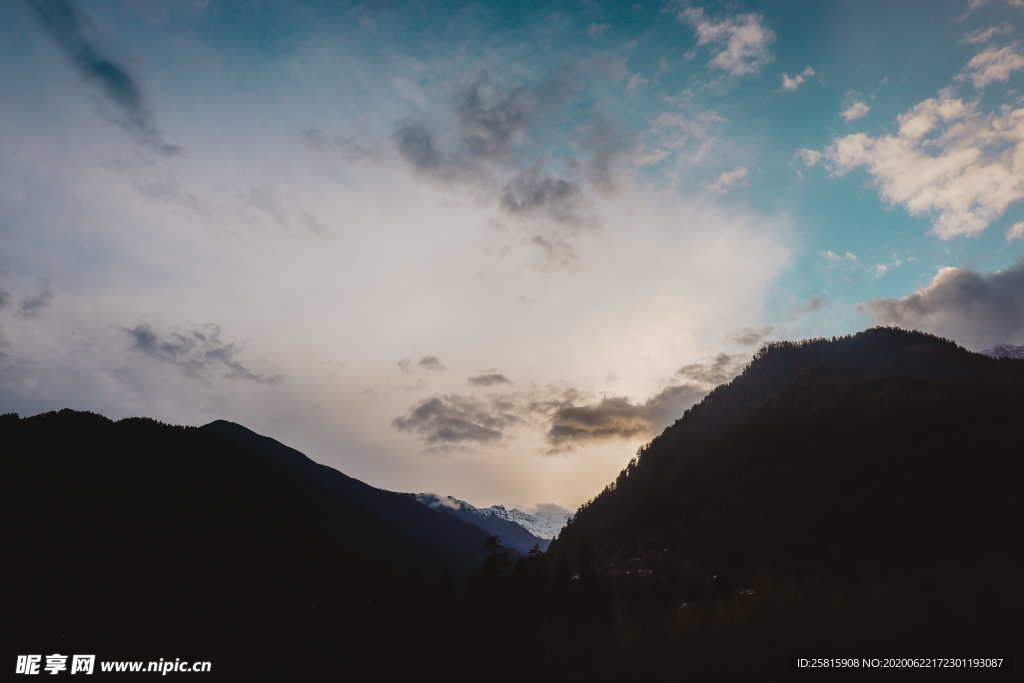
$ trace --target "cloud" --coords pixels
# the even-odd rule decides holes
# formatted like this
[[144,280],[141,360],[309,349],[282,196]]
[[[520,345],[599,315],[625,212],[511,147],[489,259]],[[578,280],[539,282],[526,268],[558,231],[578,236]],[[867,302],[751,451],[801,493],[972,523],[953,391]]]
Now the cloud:
[[745,167],[739,167],[731,171],[724,172],[712,183],[707,187],[712,191],[718,193],[725,193],[734,187],[738,186],[748,176],[748,169]]
[[800,148],[797,152],[804,164],[809,167],[814,166],[822,159],[823,155],[821,152],[812,149]]
[[1011,7],[1018,8],[1024,8],[1024,0],[968,0],[967,13],[994,2],[1001,2],[1006,4]]
[[792,309],[792,313],[796,315],[815,312],[822,309],[826,301],[825,297],[818,295],[810,298],[806,303],[799,305]]
[[643,403],[635,404],[626,397],[605,398],[596,403],[585,405],[564,404],[554,412],[546,438],[556,451],[570,449],[576,444],[580,443],[653,436],[683,415],[686,409],[700,401],[706,393],[703,389],[687,384],[669,386]]
[[689,114],[669,111],[660,113],[651,120],[647,135],[652,140],[636,147],[631,154],[632,163],[639,167],[651,166],[659,163],[680,150],[687,149],[692,160],[698,162],[703,160],[717,140],[712,130],[725,121],[718,113],[713,111],[705,111]]
[[848,251],[842,254],[839,254],[830,250],[825,250],[820,253],[828,262],[836,264],[843,263],[854,263],[858,261],[858,257],[855,253]]
[[1007,241],[1018,239],[1024,240],[1024,221],[1020,221],[1011,226],[1007,233],[1006,238]]
[[785,73],[782,74],[782,78],[781,89],[785,91],[795,91],[809,78],[815,76],[815,71],[811,66],[807,66],[803,71],[791,77]]
[[977,101],[964,101],[945,88],[937,97],[926,99],[898,117],[898,133],[873,137],[860,133],[837,138],[822,154],[835,176],[863,166],[874,179],[883,198],[891,203],[903,205],[912,216],[934,214],[933,231],[942,239],[980,233],[1010,205],[1024,197],[1024,107],[1005,106],[993,113],[980,112]]
[[630,91],[647,84],[651,82],[650,79],[645,77],[641,73],[636,73],[631,75],[627,81],[626,87],[627,91]]
[[765,326],[760,328],[746,328],[734,337],[734,341],[742,345],[750,346],[758,344],[774,331],[774,326]]
[[882,277],[890,271],[903,265],[906,263],[915,261],[916,257],[910,257],[906,258],[896,258],[892,261],[887,263],[879,263],[874,266],[875,277]]
[[862,101],[856,101],[842,111],[841,116],[845,121],[850,122],[863,117],[870,111],[870,106]]
[[569,224],[580,224],[583,220],[580,214],[581,189],[578,185],[563,179],[543,175],[539,169],[532,169],[516,175],[504,188],[501,197],[501,206],[507,211],[516,215],[534,215],[541,213],[559,222]]
[[555,74],[535,85],[503,88],[494,83],[486,71],[481,71],[459,95],[455,109],[460,127],[462,145],[467,152],[476,157],[494,157],[504,154],[511,145],[538,113],[563,101],[570,89],[570,84],[562,74]]
[[991,48],[976,55],[970,60],[961,73],[957,76],[957,80],[970,80],[976,88],[983,88],[994,82],[1007,82],[1014,71],[1024,69],[1024,55],[1017,51],[1018,43],[998,49]]
[[222,372],[223,379],[244,380],[262,384],[277,384],[284,378],[280,375],[267,376],[253,372],[236,359],[241,349],[235,344],[224,342],[220,339],[221,330],[217,325],[208,324],[184,333],[172,333],[162,338],[147,324],[141,323],[132,328],[122,328],[123,332],[129,336],[133,343],[133,349],[149,357],[181,367],[190,376],[205,378],[216,371]]
[[964,35],[960,42],[971,44],[982,44],[987,42],[996,36],[1011,33],[1013,32],[1013,26],[1006,22],[985,28],[972,31]]
[[[685,378],[702,385],[715,386],[729,381],[741,371],[744,360],[738,356],[723,353],[719,353],[710,364],[688,364],[677,370],[676,375]],[[768,334],[772,328],[765,328],[764,335]]]
[[456,176],[460,170],[457,165],[445,158],[437,147],[434,135],[431,129],[424,124],[417,122],[404,122],[397,127],[393,135],[394,142],[401,156],[416,170],[440,179],[450,180]]
[[587,32],[590,38],[596,39],[602,37],[610,27],[610,24],[606,23],[591,23],[588,27]]
[[7,306],[11,299],[10,293],[4,289],[0,289],[0,310]]
[[161,153],[170,154],[178,152],[180,148],[166,143],[157,129],[149,111],[139,84],[123,67],[103,54],[88,36],[89,23],[68,0],[26,0],[44,29],[58,46],[83,79],[95,87],[119,110],[122,117],[120,123],[133,132],[143,141]]
[[669,6],[666,10],[674,14],[679,21],[691,25],[697,35],[697,46],[712,45],[713,56],[708,65],[734,76],[754,75],[765,65],[775,60],[768,48],[775,40],[774,32],[764,26],[762,15],[754,13],[737,15],[718,21],[709,18],[702,8],[687,6],[680,1]]
[[332,152],[349,159],[363,159],[375,156],[375,151],[357,142],[353,138],[342,135],[331,135],[318,128],[308,128],[302,131],[303,140],[309,149],[318,152]]
[[484,401],[460,395],[446,395],[428,398],[419,403],[405,416],[395,418],[391,423],[398,431],[416,433],[428,444],[435,446],[456,445],[466,443],[484,444],[501,439],[504,429],[521,421],[519,417],[505,410],[505,406],[498,400]]
[[54,297],[54,293],[51,289],[47,288],[35,295],[25,299],[20,304],[18,310],[18,315],[29,318],[34,318],[39,316],[50,304]]
[[433,371],[440,371],[445,369],[445,367],[441,361],[434,355],[428,355],[423,357],[418,361],[418,365],[422,368]]
[[492,386],[500,384],[508,384],[512,382],[503,374],[499,373],[487,373],[468,378],[468,383],[478,386]]
[[966,268],[948,267],[941,268],[927,286],[903,298],[885,298],[872,300],[860,305],[858,309],[871,315],[875,322],[926,331],[954,339],[967,346],[976,349],[988,348],[1001,343],[1024,343],[1024,260],[1009,268],[991,273],[979,273]]

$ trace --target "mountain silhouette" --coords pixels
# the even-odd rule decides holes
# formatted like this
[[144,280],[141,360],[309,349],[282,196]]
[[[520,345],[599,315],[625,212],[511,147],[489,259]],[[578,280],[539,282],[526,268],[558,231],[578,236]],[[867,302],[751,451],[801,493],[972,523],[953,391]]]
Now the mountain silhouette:
[[[1023,472],[1020,422],[1024,412],[1024,362],[972,353],[947,340],[918,332],[878,327],[848,337],[768,344],[738,378],[716,389],[645,447],[600,495],[583,505],[550,548],[552,558],[612,583],[637,606],[643,593],[648,605],[725,605],[738,612],[767,610],[780,633],[803,632],[801,637],[779,635],[782,645],[800,642],[827,645],[856,642],[926,648],[1007,644],[1010,620],[1022,603],[1017,580],[1023,560],[1015,529],[1022,514],[1020,483]],[[705,625],[721,618],[709,607],[702,612]],[[776,635],[760,641],[765,648]]]
[[215,680],[365,680],[483,678],[490,680],[702,680],[726,674],[777,678],[803,656],[1007,656],[1005,670],[1013,667],[1024,597],[1018,580],[1024,561],[1019,536],[1024,360],[980,355],[928,334],[876,327],[848,337],[768,344],[738,377],[713,391],[646,446],[605,490],[578,510],[546,552],[522,552],[454,514],[432,509],[440,499],[378,490],[237,424],[218,420],[203,427],[175,427],[139,417],[120,421],[68,410],[29,417],[0,416],[0,503],[7,551],[0,574],[4,661],[25,653],[94,653],[108,659],[214,659]]
[[[64,410],[30,417],[0,416],[0,495],[9,549],[0,577],[5,663],[24,653],[95,653],[113,659],[173,657],[220,660],[216,680],[308,680],[304,671],[357,673],[360,666],[380,666],[381,649],[405,635],[405,648],[440,648],[433,633],[405,624],[415,614],[439,614],[444,608],[447,578],[469,575],[484,561],[487,532],[422,505],[403,494],[379,490],[316,463],[292,449],[235,424],[219,421],[201,428],[172,426],[139,417],[115,422],[95,414]],[[329,652],[346,666],[319,659]]]

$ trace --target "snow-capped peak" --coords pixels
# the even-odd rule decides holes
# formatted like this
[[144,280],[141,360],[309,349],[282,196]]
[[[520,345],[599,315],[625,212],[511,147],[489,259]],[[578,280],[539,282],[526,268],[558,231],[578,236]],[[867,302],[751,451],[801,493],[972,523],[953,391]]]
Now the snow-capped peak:
[[508,508],[503,505],[496,505],[484,508],[478,508],[467,502],[450,496],[428,493],[419,493],[414,495],[417,501],[435,509],[446,509],[471,513],[483,517],[492,517],[505,520],[521,526],[534,536],[547,540],[554,539],[565,525],[571,512],[554,504],[538,504],[531,513],[514,507]]
[[982,352],[986,355],[998,359],[1024,359],[1024,345],[1001,344]]

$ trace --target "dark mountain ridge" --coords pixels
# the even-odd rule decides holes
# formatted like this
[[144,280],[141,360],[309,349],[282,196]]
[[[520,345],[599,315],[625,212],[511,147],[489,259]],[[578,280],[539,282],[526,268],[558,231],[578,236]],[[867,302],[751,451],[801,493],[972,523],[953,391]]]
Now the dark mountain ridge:
[[380,667],[380,648],[402,635],[409,651],[428,656],[441,633],[420,633],[415,615],[438,614],[450,593],[444,574],[457,578],[474,572],[486,558],[487,533],[454,517],[433,511],[403,495],[376,489],[312,461],[293,449],[232,423],[218,422],[202,427],[177,427],[138,417],[114,422],[96,414],[65,410],[25,418],[0,416],[0,511],[11,552],[0,569],[0,601],[5,662],[22,653],[79,652],[121,659],[171,657],[219,660],[216,680],[311,680],[337,668],[335,658],[348,662],[344,670],[359,677],[360,667]]
[[1007,644],[1007,624],[1023,603],[1015,578],[1024,564],[1015,528],[1023,510],[1019,489],[1023,472],[1020,423],[1024,410],[1024,362],[973,354],[946,340],[922,333],[876,327],[848,337],[771,344],[763,348],[739,377],[714,391],[642,449],[611,485],[581,508],[549,549],[552,559],[611,582],[634,605],[696,604],[713,601],[701,617],[713,624],[724,600],[746,602],[729,610],[764,610],[781,632],[810,630],[791,643],[865,642],[936,647],[983,642]]

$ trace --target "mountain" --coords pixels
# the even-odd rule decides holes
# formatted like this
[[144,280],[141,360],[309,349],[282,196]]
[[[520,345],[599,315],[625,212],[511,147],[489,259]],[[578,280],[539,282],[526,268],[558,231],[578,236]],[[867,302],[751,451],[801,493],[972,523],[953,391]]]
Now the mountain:
[[[374,488],[310,460],[297,451],[232,423],[216,422],[201,428],[172,426],[139,417],[115,422],[95,414],[66,410],[23,418],[12,414],[0,416],[0,514],[9,551],[0,567],[1,654],[7,662],[24,653],[98,653],[100,657],[152,659],[161,656],[214,660],[218,680],[318,680],[337,675],[340,664],[357,679],[368,680],[373,672],[409,675],[440,655],[455,625],[447,616],[453,588],[443,575],[470,575],[485,560],[487,533],[452,516],[429,509],[406,496]],[[392,647],[405,657],[388,659]]]
[[570,511],[553,504],[542,504],[537,506],[537,510],[533,513],[525,512],[516,508],[506,508],[500,504],[485,509],[495,516],[518,524],[537,537],[548,540],[554,539],[566,524],[571,515]]
[[1024,359],[1024,345],[1001,344],[982,352],[986,355],[998,359]]
[[[486,538],[474,525],[453,521],[450,516],[433,512],[425,514],[423,508],[404,494],[376,488],[348,476],[330,467],[317,463],[298,451],[232,422],[217,420],[202,427],[201,431],[213,434],[267,462],[283,467],[298,481],[312,489],[328,495],[330,499],[351,504],[372,515],[384,529],[378,542],[395,538],[394,547],[405,553],[407,548],[420,548],[423,555],[403,558],[399,565],[406,568],[438,574],[445,570],[462,574],[477,568],[484,558],[484,545]],[[338,534],[346,543],[357,532],[349,529]]]
[[1012,619],[1024,605],[1018,578],[1024,563],[1022,545],[1015,540],[1024,502],[1019,490],[1024,468],[1020,419],[1024,412],[1024,361],[989,358],[928,334],[878,327],[848,337],[768,344],[738,378],[716,389],[645,447],[601,494],[581,507],[547,553],[596,585],[605,580],[636,623],[669,619],[679,625],[678,637],[709,653],[727,650],[728,638],[756,640],[759,648],[781,652],[895,647],[939,652],[946,648],[1011,647]]
[[536,546],[542,551],[547,549],[551,539],[562,527],[558,523],[558,506],[551,506],[546,515],[532,515],[514,508],[506,508],[500,505],[483,508],[477,508],[469,503],[453,497],[429,493],[410,494],[419,502],[433,509],[453,515],[498,537],[503,545],[522,553],[527,553]]

